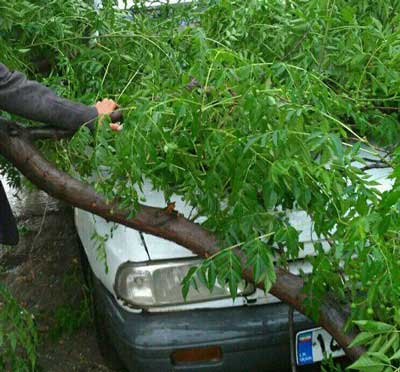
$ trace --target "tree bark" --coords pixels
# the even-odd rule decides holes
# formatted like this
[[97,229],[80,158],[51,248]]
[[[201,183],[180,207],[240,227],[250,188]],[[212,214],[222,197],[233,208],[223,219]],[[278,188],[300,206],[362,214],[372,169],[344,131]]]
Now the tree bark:
[[[129,211],[121,210],[115,202],[109,202],[89,185],[82,182],[59,170],[44,158],[34,146],[31,140],[44,138],[49,139],[56,139],[68,137],[72,134],[62,130],[47,128],[24,128],[17,123],[0,120],[0,154],[10,161],[23,175],[39,188],[56,198],[65,201],[73,206],[93,213],[106,219],[174,242],[185,247],[198,256],[205,258],[218,252],[220,245],[215,235],[196,223],[190,221],[179,215],[167,213],[162,209],[141,205],[134,218],[128,218]],[[345,308],[331,297],[322,300],[319,310],[319,322],[337,341],[344,349],[348,357],[353,360],[357,359],[365,350],[360,347],[348,348],[358,331],[345,332],[344,328],[348,317],[348,313]],[[281,268],[276,268],[276,281],[271,288],[270,293],[300,312],[305,314],[304,301],[307,295],[303,290],[303,279]],[[241,251],[237,249],[236,253],[241,260],[243,270],[242,275],[247,281],[254,282],[253,271],[246,264],[246,259]],[[263,284],[256,285],[263,290]]]

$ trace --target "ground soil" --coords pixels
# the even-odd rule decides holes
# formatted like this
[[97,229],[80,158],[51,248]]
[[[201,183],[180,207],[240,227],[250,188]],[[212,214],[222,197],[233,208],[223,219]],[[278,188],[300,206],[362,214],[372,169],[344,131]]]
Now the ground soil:
[[77,237],[73,222],[73,209],[49,197],[42,192],[33,191],[20,193],[14,197],[15,190],[7,189],[16,216],[22,239],[16,248],[0,248],[0,281],[5,284],[20,303],[34,314],[41,340],[38,358],[39,370],[52,372],[89,371],[106,372],[110,370],[105,366],[97,347],[95,331],[91,320],[88,296],[81,270]]

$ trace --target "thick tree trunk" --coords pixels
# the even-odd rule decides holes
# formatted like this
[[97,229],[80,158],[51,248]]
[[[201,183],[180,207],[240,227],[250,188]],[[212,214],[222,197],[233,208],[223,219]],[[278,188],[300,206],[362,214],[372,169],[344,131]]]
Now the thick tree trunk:
[[[207,257],[219,251],[220,246],[216,236],[199,225],[192,222],[179,215],[169,214],[162,209],[142,205],[134,218],[128,218],[129,211],[120,210],[116,203],[110,202],[100,195],[90,186],[60,171],[52,164],[42,157],[32,143],[31,139],[46,138],[56,139],[70,136],[68,132],[51,129],[25,129],[15,123],[0,120],[0,154],[9,160],[26,177],[35,185],[52,196],[68,203],[75,207],[94,213],[106,219],[177,243],[187,248],[200,257]],[[332,334],[345,351],[350,359],[355,360],[365,351],[361,347],[348,348],[349,343],[354,339],[356,332],[345,333],[344,328],[348,314],[338,302],[328,297],[322,303],[319,310],[319,323]],[[305,314],[304,303],[306,295],[303,291],[303,280],[298,276],[294,275],[283,269],[276,268],[277,279],[270,291],[273,295],[301,312]],[[254,281],[252,268],[243,269],[243,277],[249,281]],[[242,261],[242,267],[246,268],[245,257],[238,250],[236,253]],[[263,288],[263,284],[258,284],[258,288]]]

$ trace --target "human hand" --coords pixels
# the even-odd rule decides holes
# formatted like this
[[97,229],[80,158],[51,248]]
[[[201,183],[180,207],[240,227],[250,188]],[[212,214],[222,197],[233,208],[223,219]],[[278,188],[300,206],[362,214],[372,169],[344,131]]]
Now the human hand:
[[[117,103],[114,101],[110,99],[104,99],[100,101],[99,101],[95,104],[99,117],[99,122],[101,125],[102,119],[103,115],[109,115],[113,112],[119,107]],[[115,123],[110,123],[109,125],[112,131],[121,131],[123,127],[119,122]]]
[[121,131],[123,129],[123,125],[119,122],[115,122],[117,123],[110,123],[109,125],[111,129],[111,130],[116,131]]
[[119,107],[117,103],[114,101],[107,98],[97,102],[95,105],[96,108],[99,116],[105,115],[109,115],[110,114]]

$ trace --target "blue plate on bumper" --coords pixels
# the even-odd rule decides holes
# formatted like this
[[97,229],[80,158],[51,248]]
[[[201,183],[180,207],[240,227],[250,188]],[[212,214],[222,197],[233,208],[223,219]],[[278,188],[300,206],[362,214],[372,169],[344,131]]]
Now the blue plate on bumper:
[[296,358],[298,366],[312,364],[320,361],[326,356],[338,357],[344,355],[344,351],[340,347],[332,336],[327,331],[320,327],[298,332],[296,336]]

